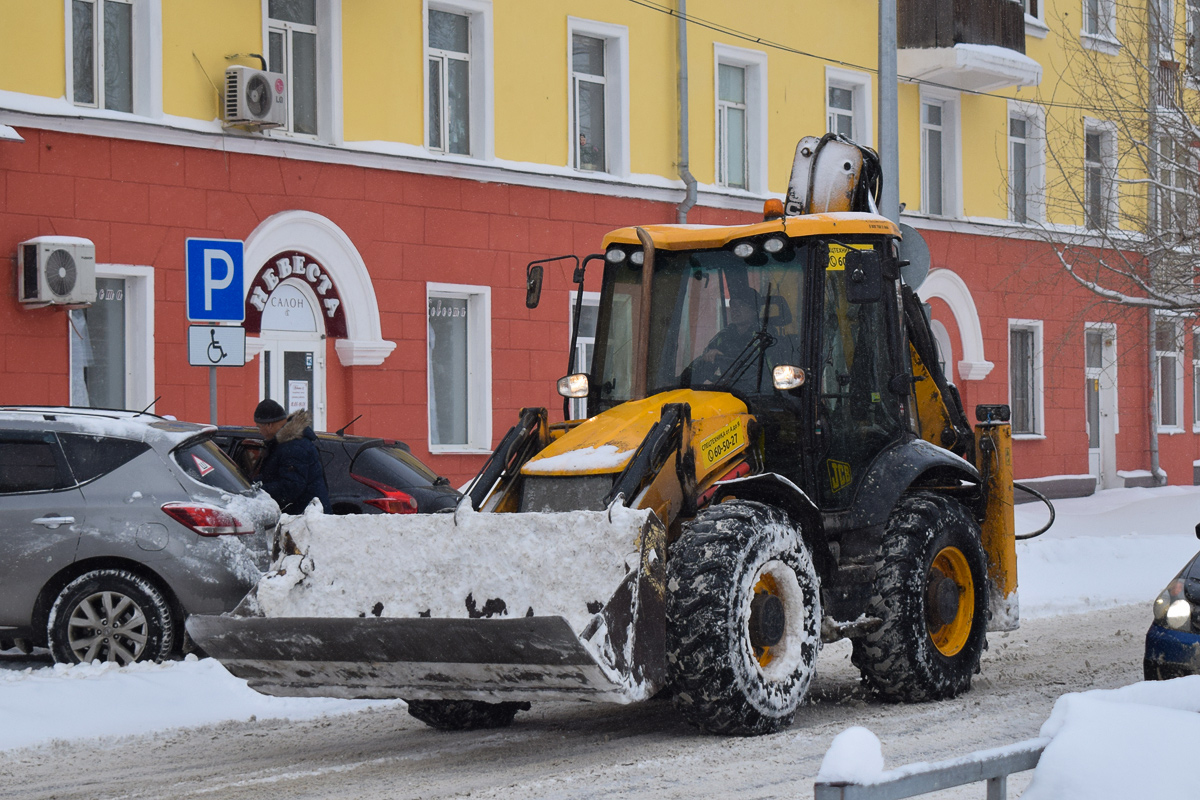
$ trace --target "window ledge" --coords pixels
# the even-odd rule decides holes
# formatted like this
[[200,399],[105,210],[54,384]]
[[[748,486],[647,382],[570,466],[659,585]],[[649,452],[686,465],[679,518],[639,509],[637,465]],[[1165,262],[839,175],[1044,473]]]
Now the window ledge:
[[1041,20],[1026,13],[1025,18],[1025,31],[1027,36],[1042,39],[1046,38],[1049,32],[1048,26]]
[[463,445],[429,445],[429,451],[431,455],[491,455],[493,451],[487,448],[480,448]]
[[1012,436],[1013,440],[1027,440],[1029,441],[1046,440],[1047,438],[1046,434],[1034,433],[1019,433]]
[[1174,435],[1186,433],[1185,429],[1179,426],[1159,426],[1156,432],[1160,435]]
[[1116,55],[1120,52],[1122,45],[1118,40],[1110,36],[1091,34],[1081,31],[1080,35],[1082,46],[1110,55]]

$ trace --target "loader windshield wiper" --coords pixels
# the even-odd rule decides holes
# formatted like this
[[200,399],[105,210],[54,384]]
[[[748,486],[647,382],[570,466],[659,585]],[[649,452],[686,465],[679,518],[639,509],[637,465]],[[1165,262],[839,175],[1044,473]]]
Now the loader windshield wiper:
[[761,388],[767,352],[778,340],[768,332],[771,315],[772,284],[768,281],[766,297],[763,307],[763,318],[761,327],[753,334],[745,346],[735,357],[729,367],[715,383],[715,387],[724,388],[733,388],[751,366],[757,366],[757,379],[754,385],[754,391],[758,392]]

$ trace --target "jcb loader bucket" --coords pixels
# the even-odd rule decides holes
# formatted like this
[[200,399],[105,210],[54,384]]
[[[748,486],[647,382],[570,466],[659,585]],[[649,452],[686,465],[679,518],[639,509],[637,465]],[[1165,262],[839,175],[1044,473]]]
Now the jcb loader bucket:
[[509,700],[578,699],[626,703],[650,698],[665,683],[665,529],[653,513],[615,505],[607,511],[556,513],[477,513],[465,504],[454,514],[336,517],[313,513],[291,519],[283,527],[292,555],[284,555],[233,615],[189,617],[186,628],[198,645],[257,690],[269,695],[369,698]]

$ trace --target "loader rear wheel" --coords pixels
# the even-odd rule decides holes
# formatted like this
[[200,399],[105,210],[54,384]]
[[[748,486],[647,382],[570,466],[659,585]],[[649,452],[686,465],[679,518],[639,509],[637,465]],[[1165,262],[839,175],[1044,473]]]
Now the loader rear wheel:
[[433,728],[451,731],[506,727],[511,724],[517,712],[530,709],[529,702],[511,702],[491,703],[469,700],[407,700],[409,714]]
[[710,733],[756,735],[774,732],[790,725],[812,679],[820,643],[820,605],[818,581],[807,546],[785,512],[749,501],[730,501],[702,510],[671,547],[668,564],[667,623],[668,668],[676,706],[687,720]]
[[961,503],[941,495],[916,493],[901,498],[888,521],[877,568],[875,591],[865,614],[883,619],[880,629],[854,640],[852,661],[861,671],[866,685],[885,700],[915,702],[953,697],[969,689],[973,673],[977,673],[986,641],[988,602],[986,562],[979,527]]

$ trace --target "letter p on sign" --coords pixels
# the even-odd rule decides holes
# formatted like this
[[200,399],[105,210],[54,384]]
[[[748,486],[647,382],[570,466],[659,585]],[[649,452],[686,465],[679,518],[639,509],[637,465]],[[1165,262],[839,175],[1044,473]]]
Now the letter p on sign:
[[243,242],[236,240],[205,239],[189,238],[186,243],[187,300],[187,319],[194,322],[241,322],[245,320]]

